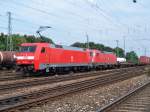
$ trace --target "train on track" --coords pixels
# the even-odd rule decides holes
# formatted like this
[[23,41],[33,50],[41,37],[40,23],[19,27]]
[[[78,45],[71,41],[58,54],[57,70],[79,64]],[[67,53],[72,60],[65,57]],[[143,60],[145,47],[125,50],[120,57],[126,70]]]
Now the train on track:
[[[64,71],[68,72],[69,71],[74,71],[72,72],[81,71],[89,71],[93,69],[99,70],[103,69],[116,68],[122,66],[132,66],[135,64],[131,63],[126,63],[122,61],[118,61],[117,57],[114,53],[104,52],[98,50],[86,49],[73,47],[58,45],[56,45],[48,43],[24,43],[20,45],[20,51],[15,55],[16,61],[16,63],[20,70],[22,70],[26,72],[30,72],[47,73],[56,73]],[[149,63],[145,63],[144,59],[146,59],[140,58],[139,63],[141,64],[149,64],[150,62]]]
[[[136,64],[132,63],[127,63],[125,58],[117,58],[117,56],[113,53],[107,52],[103,52],[98,50],[88,49],[66,46],[50,44],[51,43],[24,43],[20,45],[20,50],[19,52],[9,51],[1,51],[0,54],[0,68],[5,67],[10,68],[14,67],[16,69],[20,71],[31,73],[51,73],[53,74],[61,72],[70,72],[70,71],[74,72],[85,71],[96,70],[107,69],[123,67],[133,66]],[[139,65],[148,64],[150,64],[150,57],[142,56],[139,59]]]
[[141,64],[150,64],[150,57],[144,56],[140,56],[139,61]]
[[59,45],[55,45],[47,43],[23,43],[25,44],[21,44],[21,48],[20,52],[16,54],[17,65],[24,70],[38,72],[49,72],[54,73],[60,71],[76,71],[89,70],[93,68],[98,69],[106,68],[107,67],[109,68],[117,66],[117,59],[114,53],[104,53],[97,50],[82,49],[82,48],[71,47]]

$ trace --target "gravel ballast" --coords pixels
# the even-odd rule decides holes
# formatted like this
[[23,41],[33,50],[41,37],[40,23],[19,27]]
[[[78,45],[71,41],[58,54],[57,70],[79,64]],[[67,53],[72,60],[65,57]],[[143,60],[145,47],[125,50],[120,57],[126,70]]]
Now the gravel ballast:
[[108,85],[102,87],[102,86],[90,89],[76,93],[64,96],[64,97],[57,98],[55,101],[50,101],[47,103],[38,107],[33,107],[28,110],[25,110],[25,112],[94,112],[101,108],[103,106],[117,99],[117,98],[138,87],[150,79],[149,78],[147,75],[143,75],[141,76],[135,77],[124,81]]

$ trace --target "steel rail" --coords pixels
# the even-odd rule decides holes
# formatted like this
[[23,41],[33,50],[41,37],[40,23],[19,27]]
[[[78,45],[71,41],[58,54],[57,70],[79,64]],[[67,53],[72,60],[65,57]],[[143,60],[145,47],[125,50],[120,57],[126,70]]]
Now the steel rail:
[[[128,73],[128,72],[118,75],[112,75],[109,77],[97,78],[89,80],[87,80],[79,82],[69,84],[65,85],[61,85],[54,88],[49,88],[45,90],[37,91],[32,93],[15,96],[3,99],[0,99],[0,111],[5,111],[22,107],[33,104],[44,101],[51,98],[56,98],[56,97],[75,92],[83,90],[100,85],[103,85],[113,83],[117,81],[121,81],[138,75],[139,75],[143,74],[137,70],[136,72],[131,71],[131,72]],[[120,73],[122,73],[121,71]],[[113,76],[115,77],[112,77]]]
[[[13,81],[11,80],[15,81],[13,80],[19,80],[30,77],[31,78],[36,78],[33,76],[26,76],[23,74],[19,72],[12,72],[11,74],[10,70],[7,75],[7,72],[5,73],[0,72],[0,79],[1,83],[3,81]],[[129,69],[131,68],[142,67],[140,68],[144,67],[143,68],[147,66],[135,66],[134,67],[120,68],[113,69],[100,71],[93,71],[96,72],[100,72],[104,73],[110,71],[115,71]],[[73,74],[74,75],[75,75],[78,74],[76,75],[81,74],[89,74],[94,72],[92,71],[90,72],[76,73]],[[72,74],[71,74],[66,74],[63,76],[72,75]],[[61,77],[61,75],[58,76]],[[54,76],[49,76],[52,77]]]
[[[138,101],[138,99],[142,97],[144,99],[144,97],[148,98],[148,97],[150,98],[150,82],[149,80],[148,82],[135,89],[124,95],[119,98],[111,103],[103,107],[99,110],[96,112],[118,112],[116,111],[121,112],[119,111],[127,112],[138,111],[138,107],[137,109],[138,105],[138,102],[135,103],[134,101]],[[144,104],[144,101],[146,105],[140,105],[139,104],[139,108],[140,106],[145,107],[147,108],[150,104],[150,99],[149,100],[148,104],[147,102],[146,104],[145,100],[142,101],[143,103]],[[149,95],[146,96],[146,94],[144,94],[144,92],[146,89],[146,87],[149,87],[148,93]],[[120,105],[122,104],[128,104],[130,105],[125,105],[125,106],[129,106],[126,108],[123,106],[120,110]],[[142,94],[144,95],[140,95],[137,97],[135,97],[135,95],[139,95],[137,94],[141,92],[143,92]],[[128,107],[130,106],[132,107],[132,109],[130,108]],[[140,107],[139,111],[142,109]],[[133,100],[130,99],[133,98]],[[144,111],[145,108],[143,108]],[[131,102],[133,101],[134,103]],[[142,100],[141,98],[140,100]],[[130,102],[127,102],[128,101]]]
[[[45,78],[39,79],[41,78],[31,81],[30,78],[28,82],[28,80],[20,82],[7,84],[1,85],[0,86],[0,93],[6,91],[4,92],[8,91],[13,90],[20,88],[27,87],[31,87],[40,85],[49,84],[56,83],[64,81],[75,80],[83,78],[94,77],[94,76],[105,77],[109,77],[114,74],[120,74],[120,72],[125,72],[130,72],[130,69],[128,69],[128,71],[125,69],[126,70],[121,70],[117,71],[119,70],[113,72],[111,71],[99,72],[95,72],[91,74],[91,73],[86,74],[70,75],[72,76],[66,75],[68,76],[52,77]],[[137,68],[133,68],[135,69],[131,69],[133,72],[133,70],[137,70]]]

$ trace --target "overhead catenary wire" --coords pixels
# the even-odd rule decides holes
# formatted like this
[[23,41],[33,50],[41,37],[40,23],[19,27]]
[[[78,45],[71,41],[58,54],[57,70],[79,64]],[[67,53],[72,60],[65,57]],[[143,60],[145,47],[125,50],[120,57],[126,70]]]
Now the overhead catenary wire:
[[[26,5],[23,6],[28,6],[26,7],[31,8],[36,10],[38,9],[36,8],[31,7]],[[44,12],[46,11],[40,10],[37,11],[41,11]],[[18,3],[17,2],[17,4],[18,4]],[[19,4],[20,4],[20,3],[19,2]],[[47,13],[48,12],[46,12],[46,13]]]
[[[107,1],[104,2],[103,0],[100,1],[97,1],[99,5],[100,5],[99,8],[100,8],[100,6],[106,7],[105,10],[101,8],[102,11],[104,11],[109,17],[111,17],[114,21],[117,22],[119,25],[122,25],[122,23],[120,23],[120,20],[118,19],[117,16],[115,15],[115,13],[113,13],[113,15],[111,15],[111,9],[110,9],[110,6],[108,8],[106,4]],[[101,5],[100,4],[101,4]]]
[[[109,12],[107,12],[100,7],[99,4],[95,3],[97,4],[92,4],[92,3],[86,0],[85,0],[87,4],[88,4],[97,11],[99,15],[103,17],[112,24],[114,25],[118,28],[120,28],[121,24],[119,24],[119,22],[114,20],[114,18],[107,13]],[[116,25],[117,25],[118,26],[116,26]]]
[[[97,10],[97,9],[101,11],[98,11],[100,16],[101,15],[101,12],[105,13],[103,14],[103,17],[105,17],[107,20],[109,20],[111,23],[115,25],[118,24],[118,28],[120,30],[120,28],[122,29],[122,27],[124,26],[122,23],[119,23],[119,22],[114,21],[114,19],[108,13],[106,13],[106,11],[100,8],[100,7],[96,4],[96,6],[94,6],[92,5],[93,8],[95,8]],[[112,19],[108,19],[108,17],[112,18]],[[116,22],[115,24],[114,22]],[[89,4],[89,1],[88,4]],[[104,14],[106,14],[104,15]],[[73,5],[73,4],[72,5]],[[118,23],[119,23],[119,24]],[[124,27],[125,28],[125,27]]]
[[[111,19],[110,19],[102,12],[98,12],[101,13],[97,15],[99,15],[103,18],[111,25],[113,25],[114,24]],[[85,6],[83,7],[80,6],[76,4],[76,6],[72,1],[64,0],[73,6],[76,7],[83,9],[87,10],[85,9],[87,9]],[[84,1],[86,4],[85,5],[89,6],[89,2],[88,2],[84,0]],[[91,5],[90,6],[91,8]],[[96,11],[97,11],[97,10],[96,9]],[[114,28],[115,28],[115,27],[114,26]]]
[[[118,21],[120,24],[121,25],[128,29],[129,27],[126,25],[122,23],[118,20]],[[136,42],[138,46],[139,44],[143,47],[144,47],[140,42],[134,41],[132,42]],[[104,1],[102,1],[104,0],[100,1],[104,3]],[[107,6],[106,9],[109,9]],[[131,35],[130,37],[133,39]],[[105,2],[106,2],[106,1],[105,0]]]
[[8,28],[1,26],[0,25],[0,29],[2,29],[7,30]]
[[[100,13],[100,11],[98,11],[100,16],[104,17],[107,21],[113,25],[117,26],[115,25],[117,24],[113,23],[115,22],[108,18],[111,16],[106,16],[106,14],[103,14],[103,13],[102,9]],[[77,6],[77,3],[76,5],[70,1],[66,1],[68,2],[72,5],[75,6],[73,5]],[[119,28],[117,27],[119,30],[120,28],[119,26]],[[85,4],[88,5],[89,7],[89,4]],[[79,5],[78,7],[80,8]],[[82,8],[84,8],[83,6]],[[85,1],[85,3],[86,3],[86,2]],[[92,8],[93,8],[93,7],[92,6]],[[97,10],[96,9],[96,11],[97,11]],[[102,12],[102,13],[101,14],[101,12]]]
[[[23,18],[18,18],[18,17],[22,16],[15,13],[12,14],[16,16],[15,17],[13,16],[12,20],[16,22],[25,23],[30,25],[30,28],[32,26],[36,26],[34,27],[33,28],[41,26],[42,25],[38,23],[34,23],[34,21],[32,22],[27,20],[21,19]],[[68,30],[66,30],[63,28],[59,29],[61,28],[53,27],[52,31],[53,30],[57,30],[62,31],[62,30],[66,32],[68,32]],[[5,22],[6,22],[6,21],[5,20]],[[48,23],[47,22],[47,24],[48,24]],[[26,26],[27,28],[27,25]]]
[[[46,14],[49,16],[52,16],[56,18],[57,19],[59,19],[59,21],[62,21],[62,19],[60,19],[61,17],[62,16],[58,15],[55,14],[41,9],[30,6],[23,3],[17,2],[13,0],[11,2],[11,3],[21,6],[26,7],[24,8],[29,8],[36,11]],[[81,23],[80,21],[80,24],[87,25],[82,23],[84,21],[84,19]],[[95,27],[93,27],[91,28],[97,30],[97,28]],[[78,24],[79,24],[79,23],[78,22]]]
[[[110,21],[108,20],[109,23],[110,23],[112,26],[114,23],[116,24],[118,24],[118,23],[115,23],[114,19],[117,19],[115,17],[113,17],[108,14],[104,14],[104,15],[109,15],[109,16],[106,17],[111,17],[111,20]],[[73,17],[76,17],[77,15],[80,15],[73,12],[73,13],[71,12],[70,15],[73,15]],[[122,26],[121,25],[117,25],[117,28],[125,28],[122,23]],[[89,28],[89,30],[100,30],[100,28],[97,28],[95,27],[95,29]],[[35,25],[36,26],[37,25],[38,26],[37,24],[39,24],[39,23],[36,23],[34,24],[34,21],[33,24],[32,24],[33,26]],[[98,15],[100,15],[100,12],[101,12],[98,8],[97,10],[99,10],[99,14]],[[47,12],[47,10],[44,9],[44,8],[42,10],[46,11]],[[105,9],[103,9],[104,10],[103,13],[105,13]],[[84,9],[87,7],[83,6]],[[79,18],[81,17],[82,20],[82,16],[79,16]],[[46,13],[40,12],[44,14]],[[63,29],[59,29],[59,30],[63,30]],[[23,21],[22,20],[20,22],[22,21],[23,24]],[[45,22],[45,23],[48,23],[48,22]],[[90,24],[90,25],[93,25],[93,24]],[[32,7],[31,5],[30,7]],[[107,10],[106,12],[108,12]],[[51,14],[49,14],[50,16]],[[56,15],[58,17],[58,15]],[[95,9],[95,8],[92,8]],[[103,15],[102,15],[103,18]],[[14,1],[14,0],[13,0]],[[67,1],[67,0],[66,1]],[[29,5],[29,4],[28,4]],[[76,7],[76,6],[75,6]],[[34,7],[33,7],[34,8]],[[82,8],[82,7],[81,7]],[[100,7],[101,8],[101,7]],[[34,10],[35,10],[35,9]],[[38,12],[39,12],[39,11]],[[49,12],[49,11],[48,12]],[[69,11],[70,12],[70,11]],[[68,14],[69,14],[69,13]],[[72,13],[72,14],[71,13]],[[48,15],[48,14],[47,15]],[[20,18],[19,18],[20,19]],[[22,18],[21,18],[22,19]],[[45,21],[45,20],[44,20]],[[92,21],[92,20],[91,20]],[[27,22],[28,23],[28,22]],[[36,25],[35,24],[36,24]],[[25,26],[26,27],[26,26]],[[84,29],[83,30],[84,30]]]
[[[13,21],[19,22],[24,24],[25,23],[31,25],[30,28],[32,26],[34,29],[36,27],[37,29],[40,25],[41,27],[41,24],[34,23],[27,20],[22,19],[15,17],[11,18],[13,19]],[[68,30],[61,28],[54,27],[53,26],[52,31],[55,30],[60,32],[64,32],[68,33]],[[75,31],[74,34],[75,35],[81,35],[82,33],[82,31],[80,32]],[[26,27],[27,27],[27,26],[26,25]],[[26,28],[26,30],[27,30],[27,29]]]
[[[82,22],[87,19],[89,19],[89,17],[85,17],[85,18],[81,15],[76,12],[77,13],[72,12],[68,10],[67,11],[62,9],[62,7],[61,10],[63,10],[65,13],[66,14],[68,15],[69,14],[77,17],[81,19],[82,21]],[[65,2],[76,7],[77,5],[76,6],[70,1],[65,0],[64,2]],[[37,4],[42,5],[36,1],[32,0],[31,0],[32,2]],[[82,9],[84,9],[83,6]],[[98,23],[97,23],[97,24],[101,25]],[[77,7],[80,8],[82,7]],[[107,19],[109,19],[108,17]],[[45,7],[45,6],[44,5],[44,7]],[[105,18],[105,17],[104,16],[104,18]]]
[[[42,11],[43,14],[43,12],[46,13],[44,12],[46,11],[41,10],[37,10],[37,8],[32,8],[31,6],[27,6],[27,5],[20,3],[22,4],[19,3],[19,5],[18,3],[19,2],[16,2],[15,1],[15,5],[17,3],[19,6],[20,5],[22,5],[28,8],[30,8],[41,12]],[[100,30],[98,29],[92,29],[95,30]],[[48,13],[46,12],[48,14],[50,13]]]

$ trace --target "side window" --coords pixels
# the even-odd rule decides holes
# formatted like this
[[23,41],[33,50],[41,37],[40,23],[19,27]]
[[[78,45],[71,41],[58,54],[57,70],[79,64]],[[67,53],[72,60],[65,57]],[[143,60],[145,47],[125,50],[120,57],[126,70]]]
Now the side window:
[[63,48],[62,45],[55,45],[56,48]]
[[45,53],[45,48],[44,47],[41,49],[41,53]]
[[93,52],[90,52],[90,56],[92,57],[93,56]]

